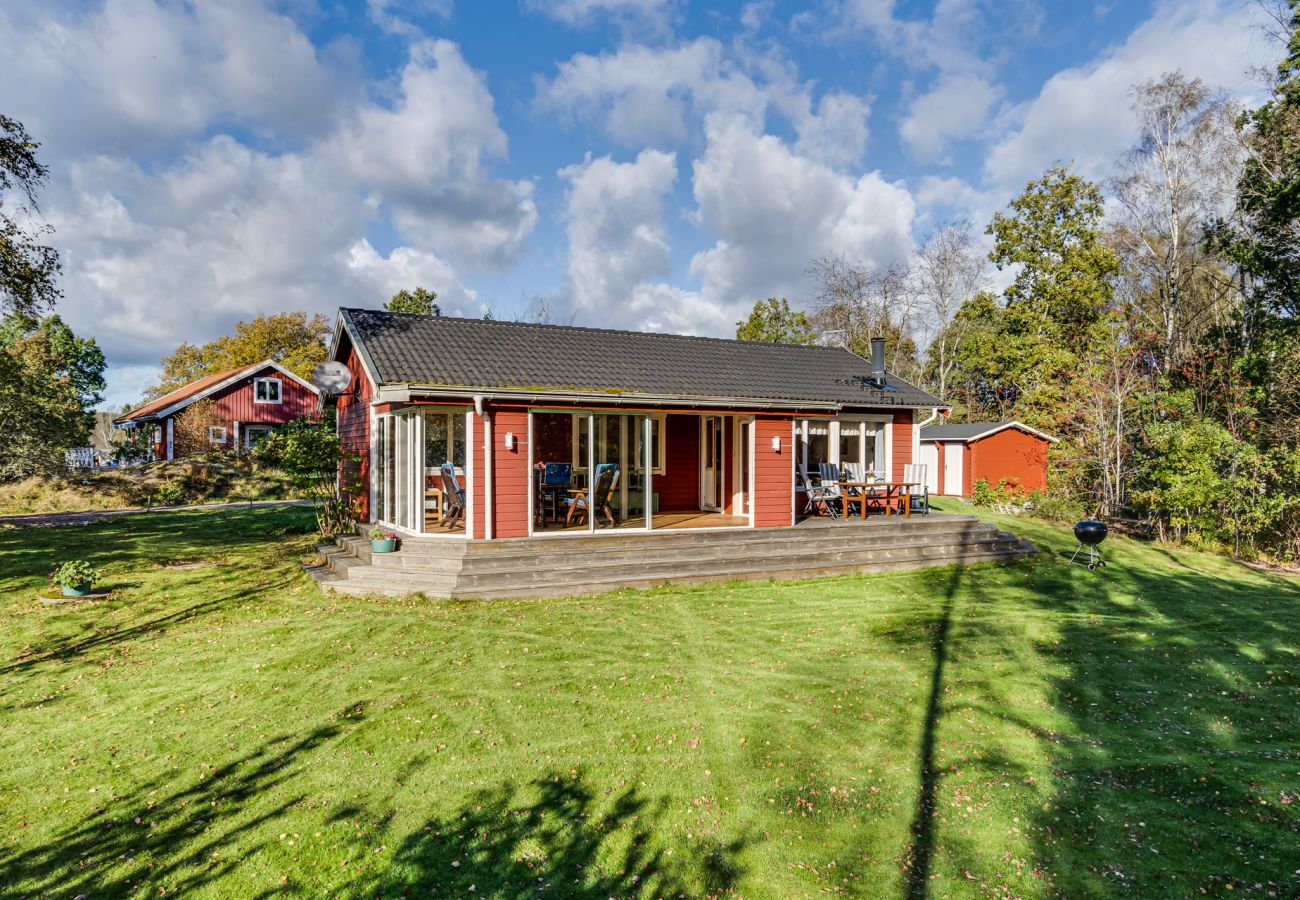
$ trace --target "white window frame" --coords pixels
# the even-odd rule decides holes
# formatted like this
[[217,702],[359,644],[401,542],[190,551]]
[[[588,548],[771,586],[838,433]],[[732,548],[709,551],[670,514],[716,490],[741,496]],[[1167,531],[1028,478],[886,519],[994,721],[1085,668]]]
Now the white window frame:
[[208,426],[207,432],[208,434],[208,440],[210,444],[225,444],[228,439],[228,431],[226,426]]
[[[828,431],[827,438],[828,461],[838,465],[848,462],[862,463],[864,472],[875,471],[887,482],[893,480],[893,415],[851,414],[826,420],[796,419],[795,427],[799,442],[796,463],[805,476],[809,477],[808,467],[809,423],[815,421],[826,422]],[[875,469],[873,460],[869,467],[864,457],[865,442],[862,438],[865,431],[859,434],[857,458],[846,460],[840,459],[840,426],[842,422],[864,428],[874,425],[878,446],[883,440],[881,468]]]
[[274,428],[268,425],[250,424],[244,428],[244,446],[251,449],[254,445],[251,440],[256,433],[263,436],[268,436],[273,433]]
[[[275,377],[260,377],[253,380],[253,386],[254,402],[258,404],[264,404],[279,405],[283,403],[283,379]],[[270,392],[269,387],[267,393],[268,399],[261,399],[259,395],[259,390],[263,384],[269,385],[273,383],[275,386],[275,399],[269,399]]]

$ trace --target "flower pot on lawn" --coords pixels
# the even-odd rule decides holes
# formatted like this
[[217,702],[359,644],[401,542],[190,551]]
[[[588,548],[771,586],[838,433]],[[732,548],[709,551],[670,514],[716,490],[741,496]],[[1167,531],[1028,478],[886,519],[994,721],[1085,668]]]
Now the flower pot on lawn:
[[373,539],[372,537],[371,542],[372,553],[390,553],[396,550],[396,538]]
[[93,587],[93,582],[84,582],[73,585],[62,585],[62,595],[66,597],[80,597],[85,596],[90,593]]

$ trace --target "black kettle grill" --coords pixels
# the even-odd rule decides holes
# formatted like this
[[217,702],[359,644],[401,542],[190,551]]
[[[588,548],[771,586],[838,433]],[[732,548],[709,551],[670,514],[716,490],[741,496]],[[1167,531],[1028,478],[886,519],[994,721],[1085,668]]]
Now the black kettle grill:
[[1069,562],[1073,563],[1080,553],[1086,548],[1088,552],[1088,559],[1087,566],[1090,571],[1106,565],[1100,554],[1099,546],[1108,535],[1108,526],[1103,522],[1092,520],[1083,520],[1075,524],[1073,530],[1079,544]]

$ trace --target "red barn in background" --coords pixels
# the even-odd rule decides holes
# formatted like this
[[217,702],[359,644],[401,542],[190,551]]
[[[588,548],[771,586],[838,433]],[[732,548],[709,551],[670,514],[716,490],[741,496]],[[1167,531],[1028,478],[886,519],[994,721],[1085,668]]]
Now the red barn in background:
[[208,426],[208,442],[214,448],[250,447],[277,427],[302,416],[319,421],[319,392],[314,386],[269,359],[256,364],[206,376],[118,417],[113,423],[119,428],[139,429],[136,444],[152,446],[153,459],[175,459],[174,421],[190,404],[209,398],[214,404],[214,422]]
[[1047,449],[1057,439],[1019,422],[1008,421],[929,426],[920,429],[920,461],[926,465],[927,486],[931,494],[970,497],[977,482],[983,480],[995,487],[1003,480],[1027,492],[1047,490]]

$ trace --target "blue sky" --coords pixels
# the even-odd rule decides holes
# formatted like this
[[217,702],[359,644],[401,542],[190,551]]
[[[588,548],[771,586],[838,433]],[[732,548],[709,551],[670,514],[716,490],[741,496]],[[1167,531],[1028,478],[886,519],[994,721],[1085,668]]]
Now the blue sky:
[[438,290],[448,313],[514,317],[543,297],[557,319],[595,325],[726,335],[754,301],[774,294],[806,306],[813,293],[805,270],[814,258],[837,253],[871,266],[906,258],[937,224],[963,217],[982,227],[1029,179],[1060,160],[1102,180],[1135,137],[1128,92],[1137,83],[1178,68],[1251,103],[1260,90],[1251,68],[1272,63],[1277,50],[1261,32],[1259,6],[1237,1],[1054,3],[1037,0],[821,0],[695,5],[669,0],[532,0],[470,3],[451,0],[230,0],[223,2],[0,0],[0,46],[14,48],[9,77],[0,82],[0,109],[29,126],[53,172],[42,207],[65,257],[63,314],[78,331],[97,336],[110,359],[110,408],[133,402],[175,344],[209,340],[256,312],[380,305],[394,290],[419,284]]

